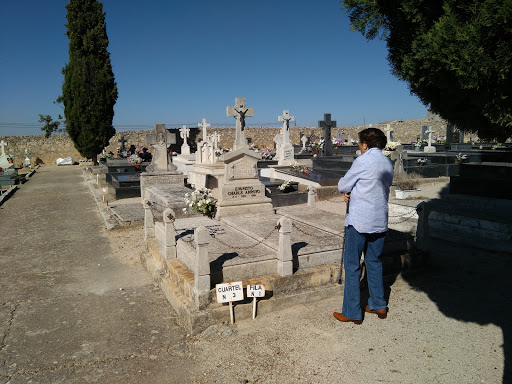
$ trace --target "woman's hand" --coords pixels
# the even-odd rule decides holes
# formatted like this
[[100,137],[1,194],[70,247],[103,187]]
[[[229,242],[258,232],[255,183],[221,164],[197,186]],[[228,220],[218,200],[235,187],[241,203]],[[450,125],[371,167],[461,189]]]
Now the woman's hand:
[[345,193],[344,196],[344,201],[345,203],[349,203],[350,199],[350,193]]

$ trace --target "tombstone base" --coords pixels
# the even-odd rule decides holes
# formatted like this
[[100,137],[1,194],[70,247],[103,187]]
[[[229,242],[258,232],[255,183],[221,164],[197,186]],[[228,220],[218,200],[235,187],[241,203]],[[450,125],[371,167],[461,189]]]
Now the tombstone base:
[[269,202],[267,203],[262,203],[247,205],[225,206],[218,206],[217,211],[215,217],[218,220],[224,217],[231,216],[241,215],[245,214],[264,213],[269,213],[273,212],[273,205]]
[[147,187],[154,185],[169,184],[173,184],[184,185],[185,176],[183,173],[173,172],[157,171],[152,173],[144,172],[140,174],[140,195],[143,202],[145,197]]
[[436,152],[436,148],[433,146],[425,146],[423,150],[425,151],[423,152],[431,153]]

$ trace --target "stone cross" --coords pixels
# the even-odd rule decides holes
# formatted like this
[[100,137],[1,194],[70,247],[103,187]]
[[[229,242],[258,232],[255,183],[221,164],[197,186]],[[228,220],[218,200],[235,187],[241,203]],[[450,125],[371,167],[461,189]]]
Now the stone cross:
[[152,146],[154,150],[151,165],[146,168],[147,173],[148,172],[175,170],[176,166],[169,160],[168,147],[172,144],[176,144],[176,135],[167,131],[164,124],[154,124],[154,131],[150,134],[146,135],[146,144]]
[[217,133],[217,131],[215,131],[214,134],[211,135],[212,143],[214,149],[218,149],[218,148],[220,141],[220,134]]
[[424,152],[436,152],[436,148],[432,146],[432,134],[436,132],[434,131],[433,131],[431,126],[429,126],[427,131],[426,132],[428,135],[428,146],[424,147]]
[[127,141],[124,136],[121,136],[120,140],[117,141],[120,143],[121,143],[120,153],[121,152],[127,151],[126,150],[125,144]]
[[187,142],[188,137],[189,139],[190,129],[185,126],[184,124],[180,130],[179,128],[180,136],[183,140],[183,143],[181,147],[181,154],[184,155],[189,155],[190,153],[190,147]]
[[302,149],[305,150],[306,148],[306,144],[308,140],[306,136],[304,134],[301,138],[302,145]]
[[289,123],[290,121],[294,121],[294,116],[290,116],[288,110],[283,110],[283,114],[282,116],[278,116],[278,121],[283,121],[283,130],[282,128],[283,134],[283,143],[287,143],[290,142],[289,133]]
[[203,118],[201,123],[198,123],[198,127],[201,128],[202,128],[203,137],[203,141],[206,141],[207,133],[207,128],[211,126],[210,125],[209,123],[206,123],[206,119],[204,118]]
[[3,140],[0,142],[1,152],[0,156],[5,156],[5,151],[4,147],[8,145],[8,143],[7,143]]
[[324,114],[324,120],[318,122],[318,127],[323,128],[323,133],[324,145],[322,151],[322,156],[333,156],[333,146],[331,136],[331,129],[336,127],[336,121],[331,121],[331,114]]
[[235,97],[235,106],[229,106],[225,109],[228,117],[230,116],[236,118],[236,123],[235,140],[233,148],[235,150],[248,147],[245,131],[245,117],[254,117],[254,108],[245,106],[245,97]]
[[386,130],[386,137],[388,142],[392,142],[393,141],[392,132],[394,131],[392,127],[391,129],[390,123],[389,125],[388,123],[385,132]]

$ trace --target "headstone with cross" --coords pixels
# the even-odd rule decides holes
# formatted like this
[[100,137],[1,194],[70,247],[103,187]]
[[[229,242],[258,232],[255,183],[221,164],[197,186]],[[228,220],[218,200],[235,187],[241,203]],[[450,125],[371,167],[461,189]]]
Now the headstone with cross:
[[283,114],[282,116],[278,116],[278,121],[283,121],[283,126],[282,130],[283,138],[283,144],[290,143],[289,127],[289,123],[290,121],[294,121],[294,116],[290,116],[288,110],[283,110]]
[[8,168],[13,167],[13,163],[9,163],[9,160],[5,152],[5,146],[9,145],[3,140],[1,141],[0,142],[1,151],[0,158],[0,167],[5,169]]
[[331,114],[324,114],[324,120],[318,122],[318,127],[323,128],[323,134],[324,144],[322,150],[322,156],[333,156],[333,146],[331,136],[331,129],[336,127],[336,121],[331,121]]
[[187,140],[189,137],[190,133],[190,129],[185,126],[184,124],[180,130],[179,128],[180,136],[183,139],[183,143],[181,147],[181,154],[184,155],[190,155],[190,147],[187,142]]
[[146,172],[167,171],[172,171],[176,170],[176,166],[171,162],[168,149],[171,144],[176,144],[176,135],[167,131],[164,124],[155,124],[153,132],[150,134],[146,135],[146,144],[151,146],[153,150],[152,164],[146,168]]
[[198,127],[202,129],[202,133],[203,135],[202,140],[205,141],[206,141],[207,137],[207,128],[210,127],[210,124],[206,122],[206,120],[207,119],[203,118],[201,123],[198,123]]
[[436,148],[433,146],[432,145],[432,134],[436,132],[434,131],[433,131],[431,126],[427,127],[429,128],[426,132],[428,135],[428,146],[425,146],[424,148],[424,152],[436,152]]
[[119,152],[120,156],[125,157],[127,156],[127,150],[125,146],[125,144],[127,141],[124,136],[121,136],[120,140],[117,141],[122,144],[119,150]]
[[246,117],[254,117],[254,108],[245,106],[245,97],[235,97],[235,106],[229,106],[225,109],[228,117],[230,116],[236,118],[236,122],[235,141],[233,147],[234,151],[235,150],[248,147],[246,136],[245,128],[246,124],[245,121]]
[[302,150],[305,151],[306,149],[306,143],[308,142],[308,138],[304,135],[303,134],[301,138],[302,146]]
[[394,131],[393,128],[391,128],[390,124],[387,124],[385,131],[387,140],[389,142],[393,142],[393,138],[392,133]]

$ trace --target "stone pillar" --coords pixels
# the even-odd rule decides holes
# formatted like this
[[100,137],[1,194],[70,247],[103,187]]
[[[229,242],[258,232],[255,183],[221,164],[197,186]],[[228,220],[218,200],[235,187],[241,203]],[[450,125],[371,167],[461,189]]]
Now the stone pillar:
[[144,235],[145,239],[152,238],[156,237],[155,236],[155,232],[154,219],[151,209],[151,204],[146,198],[144,201]]
[[278,258],[277,265],[277,271],[280,276],[291,276],[293,273],[293,259],[291,245],[291,237],[292,223],[290,219],[286,217],[283,217],[277,221],[280,226],[279,231],[279,240],[277,258]]
[[208,292],[210,289],[210,266],[208,254],[208,245],[211,237],[209,231],[205,226],[201,225],[194,231],[194,240],[196,251],[196,258],[193,271],[194,277],[194,287],[197,294]]
[[312,186],[308,186],[308,196],[307,205],[314,208],[316,205],[316,189]]
[[164,249],[164,256],[166,260],[172,259],[177,257],[176,248],[175,231],[174,227],[173,222],[175,218],[175,214],[173,210],[168,208],[163,211],[163,220],[165,232],[164,245],[163,243]]
[[448,123],[447,122],[446,131],[446,140],[445,142],[448,147],[452,144],[453,140],[454,128],[452,124]]

